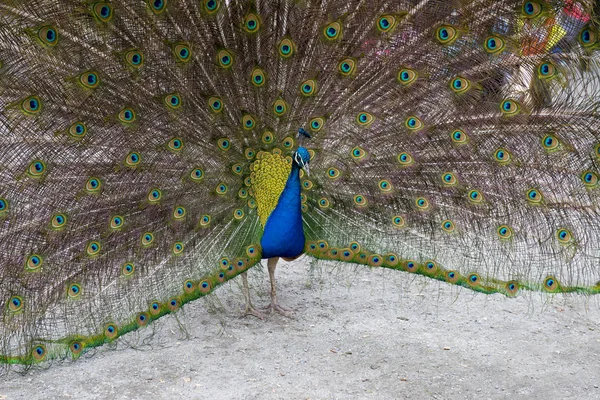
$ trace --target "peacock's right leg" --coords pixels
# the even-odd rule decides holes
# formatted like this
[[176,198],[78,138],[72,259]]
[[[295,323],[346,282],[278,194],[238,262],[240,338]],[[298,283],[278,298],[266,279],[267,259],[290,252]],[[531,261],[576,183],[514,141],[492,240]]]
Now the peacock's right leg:
[[293,311],[283,307],[279,305],[277,301],[276,290],[275,271],[279,258],[280,257],[273,257],[269,258],[267,263],[269,274],[271,286],[271,304],[267,308],[271,313],[276,312],[288,318],[292,318],[290,311]]
[[245,300],[245,310],[242,316],[243,317],[250,315],[254,316],[262,320],[266,320],[266,315],[255,309],[251,302],[249,286],[248,282],[247,271],[241,273],[243,282],[243,289]]

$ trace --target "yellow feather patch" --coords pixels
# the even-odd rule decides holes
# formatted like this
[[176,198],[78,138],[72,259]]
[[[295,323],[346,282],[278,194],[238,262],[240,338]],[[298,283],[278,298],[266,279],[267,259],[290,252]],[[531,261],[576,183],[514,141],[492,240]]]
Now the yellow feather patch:
[[257,211],[262,225],[265,226],[269,216],[276,207],[280,196],[284,189],[289,175],[291,171],[291,160],[287,159],[280,154],[267,152],[261,152],[252,164],[251,169],[253,171],[251,175],[251,186],[257,206]]

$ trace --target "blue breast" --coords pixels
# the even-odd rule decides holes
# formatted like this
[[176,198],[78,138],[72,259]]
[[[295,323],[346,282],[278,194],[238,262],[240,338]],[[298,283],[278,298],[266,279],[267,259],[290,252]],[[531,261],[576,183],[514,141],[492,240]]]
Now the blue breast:
[[262,258],[280,257],[293,258],[303,253],[305,241],[302,222],[301,200],[300,197],[301,188],[299,176],[299,167],[294,164],[283,191],[280,197],[276,207],[267,220],[261,241],[262,253]]

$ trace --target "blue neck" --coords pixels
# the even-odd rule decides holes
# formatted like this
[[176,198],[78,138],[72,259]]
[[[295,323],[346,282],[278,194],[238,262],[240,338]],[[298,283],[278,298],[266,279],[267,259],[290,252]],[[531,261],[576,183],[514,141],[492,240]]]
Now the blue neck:
[[262,258],[280,257],[293,258],[303,253],[305,240],[302,223],[301,198],[301,188],[299,174],[300,167],[295,163],[293,163],[291,172],[276,207],[267,220],[261,241],[262,253]]

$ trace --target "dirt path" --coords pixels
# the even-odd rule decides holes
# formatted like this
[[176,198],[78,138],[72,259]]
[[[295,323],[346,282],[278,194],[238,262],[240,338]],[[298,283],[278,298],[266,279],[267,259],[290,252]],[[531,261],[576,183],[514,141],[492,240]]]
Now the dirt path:
[[[0,399],[135,399],[139,398],[168,399],[423,399],[508,398],[541,399],[555,398],[600,399],[600,298],[533,295],[511,299],[498,295],[484,296],[405,273],[356,267],[309,269],[305,259],[278,268],[280,302],[295,309],[295,320],[273,315],[266,323],[252,318],[238,319],[242,299],[237,281],[220,289],[217,294],[186,306],[176,318],[168,317],[151,328],[123,337],[115,351],[100,350],[93,356],[20,375],[13,372],[0,378]],[[267,304],[267,275],[254,272],[251,276],[255,289],[255,304]],[[145,337],[154,332],[150,345],[143,345]],[[138,346],[129,349],[124,342]]]

